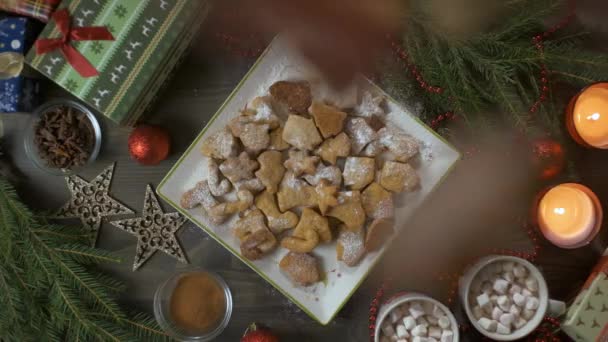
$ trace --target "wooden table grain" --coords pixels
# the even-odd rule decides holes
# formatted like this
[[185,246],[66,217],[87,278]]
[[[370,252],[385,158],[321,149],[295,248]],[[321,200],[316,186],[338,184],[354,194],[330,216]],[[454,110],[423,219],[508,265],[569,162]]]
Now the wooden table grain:
[[[199,267],[215,271],[225,278],[233,292],[234,310],[230,324],[217,341],[238,341],[248,324],[255,321],[268,325],[280,335],[282,341],[368,341],[368,310],[373,294],[380,284],[389,277],[394,278],[390,291],[421,291],[444,301],[450,299],[451,282],[443,280],[436,275],[459,272],[462,261],[473,255],[486,253],[489,247],[527,251],[533,246],[521,225],[499,215],[480,220],[484,215],[467,214],[458,224],[432,224],[425,218],[446,208],[445,198],[452,196],[461,171],[457,170],[426,204],[421,213],[397,239],[382,261],[331,323],[326,326],[319,325],[196,226],[187,222],[177,235],[190,261],[189,265],[182,264],[159,252],[135,273],[131,271],[136,242],[135,237],[106,223],[101,228],[98,246],[114,252],[124,260],[122,264],[109,267],[109,271],[127,283],[129,290],[121,300],[139,309],[152,312],[152,296],[158,285],[177,269],[188,267]],[[171,156],[156,167],[141,166],[128,157],[127,140],[131,129],[119,127],[102,117],[103,145],[99,159],[80,175],[89,181],[108,165],[116,163],[111,193],[119,200],[140,214],[147,183],[156,186],[228,96],[253,63],[252,59],[237,57],[225,51],[213,37],[213,27],[206,25],[194,48],[168,84],[145,122],[163,125],[168,129],[173,140]],[[28,114],[2,115],[9,151],[25,177],[19,191],[26,202],[36,209],[57,209],[68,199],[69,195],[63,178],[49,175],[38,169],[26,158],[23,145],[23,132],[30,118]],[[603,229],[599,237],[587,247],[569,251],[559,249],[541,241],[542,249],[537,262],[547,279],[553,298],[568,300],[575,295],[608,242],[608,230]],[[608,185],[605,174],[608,169],[608,152],[574,147],[569,152],[582,181],[596,191],[604,207],[608,208]],[[69,96],[52,85],[48,92],[50,97]],[[452,306],[463,323],[466,319],[457,304]],[[469,334],[462,340],[469,341],[479,340],[479,335]],[[449,243],[435,243],[439,236],[443,240],[455,239]],[[593,7],[593,1],[585,1],[583,5]],[[164,207],[168,212],[173,210],[165,203]]]

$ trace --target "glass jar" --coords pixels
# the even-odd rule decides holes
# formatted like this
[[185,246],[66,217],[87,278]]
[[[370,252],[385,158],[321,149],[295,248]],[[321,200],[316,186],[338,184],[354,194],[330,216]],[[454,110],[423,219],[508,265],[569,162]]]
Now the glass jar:
[[[85,106],[75,101],[67,99],[60,99],[47,102],[35,109],[26,129],[24,141],[25,152],[29,159],[40,169],[54,175],[61,176],[68,176],[77,173],[88,165],[92,164],[98,156],[101,148],[102,136],[101,128],[97,119],[93,113]],[[48,165],[46,161],[41,158],[35,140],[35,136],[36,128],[42,116],[57,107],[69,107],[84,114],[90,122],[94,135],[93,139],[94,141],[92,149],[85,165],[68,169],[55,168]]]
[[[233,304],[230,289],[224,280],[216,274],[202,270],[186,270],[174,274],[158,287],[154,297],[154,314],[157,321],[161,327],[172,337],[180,341],[199,341],[204,342],[212,340],[220,334],[227,326],[231,316]],[[216,284],[221,290],[224,296],[224,300],[225,306],[223,312],[223,316],[218,320],[216,325],[209,329],[203,332],[198,332],[187,329],[178,325],[172,316],[171,307],[174,292],[180,281],[188,276],[206,276],[216,282]]]

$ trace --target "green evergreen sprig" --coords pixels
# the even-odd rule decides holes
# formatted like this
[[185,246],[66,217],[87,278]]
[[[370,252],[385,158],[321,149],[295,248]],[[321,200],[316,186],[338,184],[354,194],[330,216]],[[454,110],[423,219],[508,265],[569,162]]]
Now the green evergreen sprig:
[[122,308],[115,297],[126,288],[121,282],[102,272],[97,266],[103,264],[120,262],[110,252],[88,246],[87,237],[80,228],[49,224],[44,218],[38,217],[20,201],[13,187],[5,179],[0,178],[0,336],[3,341],[162,341],[170,340],[149,315],[142,313],[133,313]]
[[461,117],[472,132],[506,124],[529,134],[549,132],[558,138],[562,132],[563,106],[568,99],[556,98],[550,93],[548,99],[536,113],[530,113],[529,108],[539,98],[541,86],[539,78],[542,62],[550,70],[549,81],[552,89],[556,83],[567,83],[579,89],[591,83],[608,79],[608,54],[587,50],[585,46],[590,36],[587,32],[582,32],[574,23],[552,35],[544,42],[544,54],[540,54],[532,42],[533,37],[547,30],[547,23],[556,22],[565,11],[566,1],[550,0],[509,0],[504,2],[504,9],[500,25],[462,40],[451,37],[440,31],[424,8],[425,0],[409,1],[408,13],[401,42],[410,59],[429,85],[438,86],[445,90],[442,94],[429,93],[419,87],[416,82],[398,63],[393,55],[383,65],[383,86],[396,97],[407,103],[417,102],[421,104],[421,118],[429,122],[438,115],[453,110]]

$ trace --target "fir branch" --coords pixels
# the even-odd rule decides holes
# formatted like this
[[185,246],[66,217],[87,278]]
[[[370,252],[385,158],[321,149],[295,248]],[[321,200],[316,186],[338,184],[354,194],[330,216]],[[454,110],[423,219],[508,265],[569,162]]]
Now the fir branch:
[[[142,314],[133,314],[121,309],[114,296],[125,288],[122,283],[102,273],[96,265],[121,261],[108,252],[89,247],[83,237],[82,231],[67,227],[48,224],[43,217],[36,216],[19,200],[15,191],[5,179],[0,178],[0,240],[7,243],[8,248],[0,249],[0,255],[3,261],[0,267],[0,336],[7,341],[91,341],[138,341],[141,336],[150,341],[163,341],[168,338],[158,327],[155,321]],[[69,239],[69,234],[74,234],[75,238]]]
[[[580,87],[608,78],[608,55],[588,50],[585,46],[590,36],[585,30],[557,31],[544,41],[544,53],[540,53],[531,41],[533,37],[547,30],[546,22],[557,22],[554,18],[565,6],[565,0],[506,0],[503,5],[508,14],[502,24],[464,40],[449,39],[449,34],[438,32],[431,13],[426,13],[425,1],[419,0],[411,2],[411,14],[404,19],[404,32],[402,43],[411,61],[416,67],[426,83],[444,88],[443,94],[428,93],[422,90],[408,72],[400,72],[394,67],[383,66],[383,85],[396,98],[408,102],[422,100],[424,108],[420,117],[428,121],[440,114],[452,110],[464,120],[473,136],[496,125],[505,123],[531,134],[544,131],[558,139],[564,136],[560,116],[548,115],[547,108],[559,107],[566,99],[547,96],[548,101],[542,102],[538,111],[533,114],[529,112],[530,106],[540,98],[542,92],[539,88],[540,72],[544,63],[549,70],[549,81],[564,81],[575,86]],[[502,114],[490,116],[498,108]]]
[[118,258],[112,257],[112,254],[108,252],[101,252],[100,250],[92,248],[88,246],[75,244],[68,244],[53,248],[56,253],[64,254],[69,255],[80,263],[84,264],[91,263],[120,263],[122,259]]

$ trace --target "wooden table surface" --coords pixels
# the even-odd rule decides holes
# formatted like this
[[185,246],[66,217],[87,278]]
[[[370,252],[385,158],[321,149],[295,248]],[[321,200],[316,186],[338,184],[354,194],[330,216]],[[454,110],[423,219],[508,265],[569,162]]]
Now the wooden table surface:
[[[123,300],[141,310],[152,312],[152,298],[157,286],[177,269],[194,266],[213,270],[224,277],[233,291],[234,311],[229,325],[217,341],[237,341],[250,322],[260,322],[270,326],[279,333],[283,341],[367,341],[368,310],[373,294],[381,282],[388,277],[396,278],[390,291],[421,291],[446,302],[450,297],[451,282],[439,279],[438,273],[458,273],[463,262],[472,256],[487,253],[488,247],[525,251],[533,247],[530,240],[520,225],[499,211],[488,210],[467,199],[480,194],[468,192],[463,179],[471,182],[470,187],[479,186],[465,160],[432,197],[399,237],[382,261],[332,322],[325,326],[319,325],[235,257],[191,223],[186,223],[177,235],[192,264],[184,265],[158,251],[137,273],[131,271],[137,238],[106,223],[101,228],[98,246],[112,251],[123,259],[123,263],[108,270],[127,282],[129,289]],[[159,124],[167,128],[173,140],[172,153],[167,160],[154,167],[141,166],[129,158],[126,142],[131,129],[119,127],[102,118],[103,146],[99,159],[80,175],[87,180],[94,178],[103,168],[115,162],[116,166],[111,191],[116,198],[137,212],[141,212],[146,184],[157,185],[248,70],[254,60],[227,53],[213,36],[214,28],[207,24],[198,42],[163,93],[146,122]],[[575,295],[608,242],[608,230],[604,229],[590,246],[570,251],[559,249],[541,241],[542,249],[537,262],[547,279],[552,298],[567,300]],[[19,192],[28,204],[37,209],[57,209],[68,199],[69,195],[63,178],[49,175],[36,168],[25,156],[22,133],[29,119],[28,114],[2,115],[9,150],[18,167],[26,177]],[[605,178],[608,167],[608,152],[575,148],[569,152],[583,183],[591,187],[601,199],[604,208],[608,208],[608,183]],[[504,208],[531,198],[504,195],[499,184],[505,183],[503,178],[488,179],[482,192],[491,194]],[[68,96],[54,86],[47,92],[52,96]],[[466,321],[458,305],[453,306],[462,323]],[[473,341],[480,337],[472,333],[463,339]],[[592,6],[594,1],[586,1],[584,6]]]

